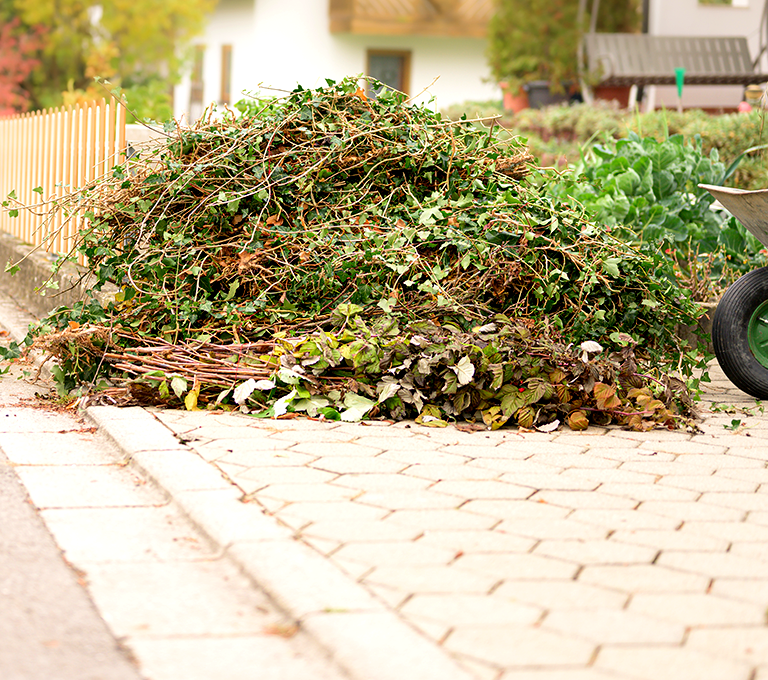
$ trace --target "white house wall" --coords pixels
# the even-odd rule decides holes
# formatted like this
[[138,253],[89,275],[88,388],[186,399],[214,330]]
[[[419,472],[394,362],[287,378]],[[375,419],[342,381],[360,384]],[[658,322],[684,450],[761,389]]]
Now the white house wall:
[[[756,57],[759,49],[760,20],[765,0],[736,0],[749,3],[746,7],[716,5],[700,5],[697,0],[651,0],[649,33],[656,35],[712,36],[717,37],[740,36],[747,37],[752,57]],[[683,105],[687,108],[736,108],[743,98],[744,88],[740,86],[689,86],[683,88]],[[677,89],[673,86],[650,88],[649,96],[654,100],[655,107],[675,108],[677,104]],[[768,73],[768,64],[764,58],[761,64],[762,71]]]
[[[368,36],[329,33],[329,0],[221,0],[199,42],[205,46],[203,103],[217,102],[220,93],[221,45],[232,45],[231,97],[233,102],[241,98],[241,92],[270,91],[265,88],[291,91],[298,83],[305,87],[322,86],[327,78],[338,80],[346,76],[365,73],[367,49],[411,50],[410,95],[417,95],[428,88],[417,100],[425,102],[434,96],[436,109],[467,100],[484,100],[500,98],[499,88],[485,81],[489,72],[485,55],[486,41],[481,39],[408,36]],[[179,117],[188,113],[191,83],[187,79],[175,89],[175,114]]]

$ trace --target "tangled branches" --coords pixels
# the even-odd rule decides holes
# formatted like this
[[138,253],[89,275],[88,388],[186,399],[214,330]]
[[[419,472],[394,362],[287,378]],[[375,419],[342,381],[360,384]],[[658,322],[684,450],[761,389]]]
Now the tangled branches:
[[[326,333],[333,327],[340,308],[356,307],[369,323],[427,321],[464,332],[499,315],[535,330],[535,335],[567,344],[593,338],[607,343],[619,331],[635,337],[639,357],[652,355],[661,363],[679,362],[674,325],[694,319],[696,308],[654,261],[621,242],[579,210],[552,198],[546,183],[557,179],[531,167],[531,157],[522,145],[466,121],[450,122],[423,108],[407,106],[400,94],[383,89],[377,100],[367,99],[354,80],[317,90],[298,90],[280,100],[255,100],[241,105],[241,115],[208,116],[189,129],[170,128],[168,140],[154,151],[115,168],[112,177],[68,198],[71,209],[87,210],[90,227],[81,233],[76,249],[86,256],[98,286],[111,282],[121,288],[118,297],[104,307],[91,301],[53,314],[39,330],[39,336],[66,334],[72,324],[110,330],[97,351],[76,343],[59,343],[58,355],[71,384],[112,373],[160,379],[172,374],[191,383],[232,389],[239,380],[265,380],[265,366],[275,372],[278,350],[254,349],[254,343],[273,343],[276,332],[292,337]],[[270,354],[274,363],[249,362],[246,357]],[[373,375],[351,375],[363,386],[379,379]],[[313,377],[337,385],[331,374]]]

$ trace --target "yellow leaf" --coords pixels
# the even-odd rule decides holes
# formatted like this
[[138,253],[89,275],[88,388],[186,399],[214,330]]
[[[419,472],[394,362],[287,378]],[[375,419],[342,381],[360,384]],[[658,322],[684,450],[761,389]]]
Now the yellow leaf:
[[185,406],[188,411],[196,411],[200,410],[197,403],[200,391],[200,386],[196,382],[193,389],[188,392],[184,399]]
[[621,400],[616,394],[616,388],[597,381],[594,386],[593,391],[597,404],[598,408],[605,410],[606,409],[612,409],[621,406]]
[[577,431],[588,429],[589,423],[586,413],[581,410],[572,412],[568,417],[567,422],[570,428]]

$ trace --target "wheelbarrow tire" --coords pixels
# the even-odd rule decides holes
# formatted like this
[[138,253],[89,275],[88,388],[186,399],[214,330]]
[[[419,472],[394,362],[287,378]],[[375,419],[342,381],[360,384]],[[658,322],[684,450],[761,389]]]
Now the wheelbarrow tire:
[[[734,385],[757,399],[768,399],[768,344],[763,345],[759,340],[768,340],[768,266],[746,273],[726,290],[715,311],[712,324],[712,340],[715,353],[721,368]],[[760,320],[764,320],[765,334],[762,335]]]

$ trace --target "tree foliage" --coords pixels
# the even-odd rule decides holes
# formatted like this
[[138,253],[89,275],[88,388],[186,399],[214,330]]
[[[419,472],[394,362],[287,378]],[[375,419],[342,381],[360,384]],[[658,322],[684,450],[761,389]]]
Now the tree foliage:
[[24,30],[18,18],[4,21],[0,15],[0,116],[10,115],[15,112],[22,112],[30,109],[31,99],[30,94],[24,87],[25,82],[40,62],[37,57],[43,45],[44,28],[40,27],[30,30]]
[[185,46],[203,30],[206,16],[215,6],[217,0],[166,0],[161,3],[149,0],[107,0],[97,3],[86,0],[5,0],[6,11],[14,14],[23,27],[43,26],[47,32],[40,65],[27,80],[33,105],[38,108],[59,105],[65,92],[69,93],[69,100],[104,95],[103,90],[94,91],[94,78],[105,79],[124,88],[148,88],[158,81],[168,86],[178,80],[186,55]]
[[[578,74],[577,52],[580,40],[590,21],[589,13],[579,24],[579,0],[542,0],[532,3],[528,0],[497,0],[495,13],[489,26],[488,58],[493,77],[499,81],[506,81],[513,90],[532,80],[548,80],[552,89],[560,88],[563,82],[576,81]],[[599,32],[632,32],[639,29],[641,17],[639,0],[603,0],[599,7],[596,27]]]

